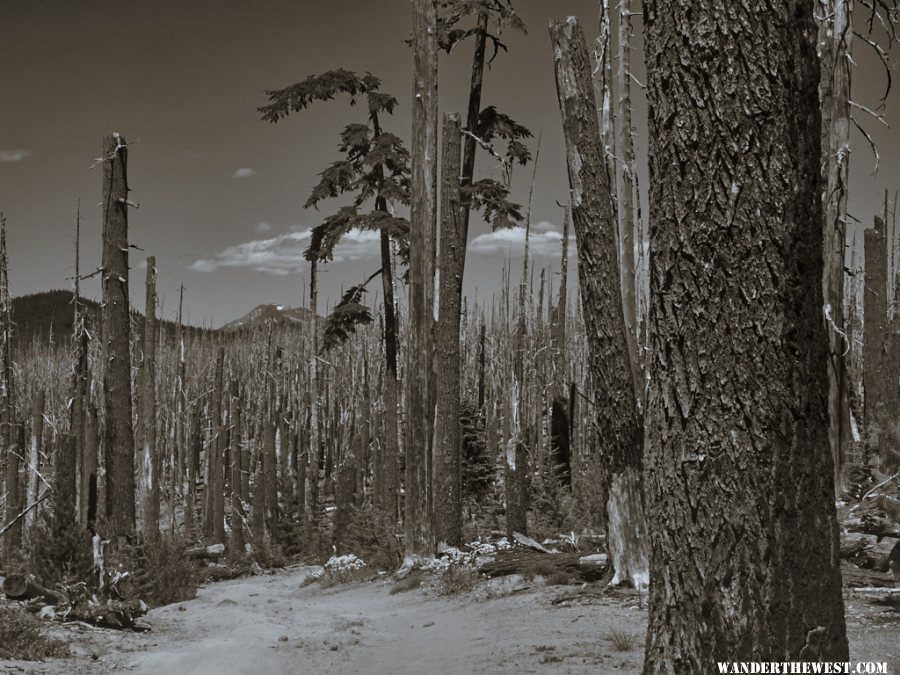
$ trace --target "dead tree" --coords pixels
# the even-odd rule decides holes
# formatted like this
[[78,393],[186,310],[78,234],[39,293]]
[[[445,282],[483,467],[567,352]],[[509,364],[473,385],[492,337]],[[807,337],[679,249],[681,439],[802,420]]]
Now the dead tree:
[[435,346],[438,367],[436,371],[436,398],[434,492],[434,536],[439,551],[443,546],[459,547],[462,543],[461,461],[460,394],[461,361],[460,348],[460,303],[462,278],[459,274],[459,259],[465,256],[465,246],[460,199],[460,120],[457,114],[445,114],[443,120],[443,141],[441,183],[441,202],[439,307]]
[[579,280],[595,391],[599,433],[609,480],[607,501],[610,559],[616,574],[614,581],[641,587],[648,583],[648,554],[640,480],[642,440],[627,331],[621,299],[616,237],[616,223],[608,171],[600,141],[587,47],[582,30],[573,17],[551,25],[556,67],[556,78],[566,146],[572,214],[578,248]]
[[651,242],[651,289],[644,487],[652,551],[649,617],[644,673],[712,672],[716,661],[847,661],[848,655],[841,588],[833,473],[826,418],[828,336],[822,321],[823,211],[818,185],[821,167],[819,77],[813,3],[784,2],[766,6],[747,0],[717,5],[696,0],[644,0],[645,58],[648,74]]
[[898,417],[897,411],[889,406],[891,390],[898,385],[890,380],[891,360],[886,350],[889,345],[889,328],[887,318],[887,259],[888,243],[885,220],[876,215],[873,228],[866,229],[864,233],[865,257],[864,324],[864,373],[866,429],[869,442],[874,445],[880,447],[882,439],[883,426],[891,426]]
[[15,411],[12,354],[12,336],[13,330],[8,275],[8,259],[6,239],[6,219],[0,213],[0,446],[5,462],[6,522],[4,548],[7,556],[18,554],[22,541],[22,524],[20,519],[19,470],[22,448],[16,447]]
[[225,394],[224,381],[224,374],[225,352],[224,345],[220,344],[218,348],[215,370],[214,393],[211,407],[212,423],[212,433],[209,443],[209,452],[210,478],[206,488],[209,493],[209,511],[211,515],[212,523],[208,533],[216,543],[225,543],[224,526],[225,476],[224,454],[226,438],[223,420]]
[[435,0],[414,0],[413,42],[414,60],[413,109],[411,163],[412,173],[409,247],[409,340],[407,370],[407,390],[405,490],[405,545],[407,558],[431,554],[433,546],[428,505],[431,448],[432,318],[436,210],[437,142],[437,13]]
[[142,392],[140,399],[142,407],[141,419],[143,426],[142,441],[143,439],[141,470],[141,492],[143,499],[143,534],[146,540],[154,540],[159,536],[160,502],[160,459],[158,454],[156,420],[157,413],[156,396],[156,356],[159,332],[156,314],[156,282],[157,274],[155,257],[151,256],[147,258],[145,317],[143,343]]
[[107,486],[106,523],[110,539],[117,543],[133,537],[135,528],[134,438],[132,424],[132,409],[129,294],[128,289],[128,216],[127,147],[125,138],[115,133],[104,138],[102,159],[103,172],[102,328],[104,363],[105,433],[104,440]]
[[[35,505],[39,497],[38,493],[39,485],[39,476],[43,451],[43,440],[45,397],[44,390],[36,387],[32,394],[31,415],[31,430],[29,442],[29,450],[27,464],[26,503],[29,508]],[[30,531],[35,521],[37,509],[33,508],[26,517],[26,528]]]
[[[80,470],[78,487],[79,523],[86,528],[88,524],[87,514],[91,503],[91,475],[94,482],[93,507],[96,511],[96,451],[92,458],[87,456],[86,437],[87,414],[90,406],[89,385],[90,381],[88,356],[89,336],[81,303],[80,284],[80,201],[76,217],[75,244],[75,272],[74,281],[72,346],[73,350],[71,391],[70,430],[74,438],[77,461]],[[95,516],[90,519],[95,520]]]
[[624,318],[631,370],[634,381],[634,389],[639,402],[643,392],[643,381],[640,355],[638,347],[639,321],[636,287],[637,266],[636,261],[640,226],[635,217],[637,203],[639,199],[635,192],[635,169],[634,144],[631,111],[631,46],[632,30],[631,17],[632,11],[631,0],[619,0],[618,45],[618,93],[615,118],[618,123],[616,143],[616,151],[621,161],[616,165],[621,167],[617,184],[619,189],[618,200],[618,221],[619,231],[618,240],[621,287]]
[[845,356],[849,349],[846,334],[843,308],[846,258],[846,233],[850,146],[850,70],[852,62],[852,0],[823,0],[820,9],[822,16],[819,21],[820,79],[819,93],[822,116],[821,136],[822,158],[822,198],[824,210],[823,318],[829,339],[828,394],[829,443],[832,452],[836,487],[841,485],[846,452],[844,424],[849,422]]
[[232,426],[231,441],[231,471],[230,475],[231,489],[231,516],[230,521],[231,537],[230,546],[233,553],[238,554],[242,553],[244,549],[244,528],[245,510],[241,495],[241,476],[243,448],[243,424],[242,401],[239,394],[239,390],[236,384],[232,387],[231,402],[232,413],[231,422]]

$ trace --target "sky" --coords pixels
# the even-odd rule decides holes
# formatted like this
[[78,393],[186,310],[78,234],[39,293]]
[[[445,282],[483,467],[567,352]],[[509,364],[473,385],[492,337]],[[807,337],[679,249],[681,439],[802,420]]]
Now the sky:
[[[83,272],[100,266],[101,168],[90,168],[100,154],[103,135],[116,131],[128,139],[131,198],[141,206],[130,211],[129,236],[133,244],[131,290],[136,307],[143,309],[144,256],[156,255],[162,317],[175,317],[179,285],[184,283],[186,320],[197,325],[217,326],[238,318],[260,303],[304,305],[308,268],[301,258],[310,230],[340,205],[323,203],[318,210],[301,207],[321,170],[337,158],[338,134],[345,124],[362,120],[363,109],[339,98],[273,124],[261,122],[256,108],[266,103],[264,90],[284,87],[316,73],[339,67],[377,75],[401,104],[383,126],[407,140],[411,132],[412,53],[402,41],[410,35],[412,12],[410,0],[240,0],[0,0],[0,207],[7,219],[11,291],[19,295],[72,286],[76,203],[81,202]],[[494,105],[531,129],[541,139],[533,202],[534,237],[531,244],[535,266],[548,268],[557,286],[562,214],[556,202],[565,201],[568,189],[562,133],[547,26],[549,20],[575,14],[592,40],[596,34],[596,0],[517,0],[514,5],[529,27],[527,35],[504,33],[509,53],[500,53],[485,77],[483,105]],[[853,131],[850,214],[869,223],[885,190],[900,188],[900,136],[857,109],[861,124],[873,135],[881,154],[881,169],[872,177],[873,158],[862,136]],[[505,259],[521,266],[522,231],[492,233],[477,220],[471,226],[465,292],[485,299],[498,290]],[[342,288],[361,281],[378,268],[378,246],[371,232],[349,238],[320,276],[320,312],[338,300]],[[442,112],[465,112],[472,43],[464,43],[440,61],[439,104]],[[869,48],[858,42],[853,96],[869,107],[877,106],[883,79]],[[637,86],[634,112],[641,183],[646,186],[645,133],[646,105]],[[514,198],[527,203],[532,168],[517,168],[513,178]],[[497,164],[483,153],[478,158],[477,177],[500,177]],[[894,90],[887,103],[888,122],[900,116],[900,97]],[[639,39],[635,41],[634,72],[638,82],[644,81]],[[99,297],[97,278],[84,283],[86,295]]]

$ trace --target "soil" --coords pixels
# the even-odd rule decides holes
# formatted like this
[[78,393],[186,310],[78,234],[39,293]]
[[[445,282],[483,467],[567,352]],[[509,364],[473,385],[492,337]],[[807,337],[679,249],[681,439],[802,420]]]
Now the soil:
[[[0,662],[0,672],[73,673],[161,673],[169,675],[192,673],[308,673],[312,674],[389,673],[640,673],[646,622],[646,597],[627,591],[600,593],[592,586],[545,586],[540,577],[528,582],[517,576],[482,582],[473,590],[455,596],[440,596],[433,579],[410,591],[390,593],[395,583],[387,578],[328,587],[302,584],[313,568],[298,567],[275,574],[214,583],[200,589],[196,599],[152,610],[142,621],[152,629],[144,633],[95,629],[79,625],[56,626],[53,631],[71,643],[72,658],[39,663]],[[846,599],[852,661],[887,661],[890,673],[900,666],[900,613],[873,605],[848,589]]]

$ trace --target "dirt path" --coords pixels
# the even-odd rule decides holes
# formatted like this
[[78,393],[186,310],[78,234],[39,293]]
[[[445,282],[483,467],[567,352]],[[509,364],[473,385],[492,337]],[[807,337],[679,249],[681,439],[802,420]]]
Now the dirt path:
[[[392,582],[373,582],[322,588],[317,584],[301,587],[310,568],[297,568],[277,574],[219,583],[200,589],[197,599],[151,611],[145,619],[153,631],[141,634],[62,627],[71,642],[75,658],[42,664],[15,664],[26,672],[55,673],[161,673],[165,675],[252,673],[366,674],[425,673],[640,673],[646,615],[636,596],[587,596],[575,603],[553,604],[555,598],[574,592],[577,587],[523,587],[523,582],[493,582],[465,595],[443,598],[428,587],[391,595]],[[886,660],[892,669],[900,663],[900,622],[848,598],[848,630],[853,660]],[[620,652],[612,641],[615,633],[631,636],[630,646]]]
[[[209,585],[201,589],[195,600],[153,610],[145,618],[153,631],[141,634],[66,628],[77,658],[38,665],[34,672],[162,673],[167,675],[245,673],[517,673],[540,672],[591,673],[634,673],[640,669],[646,611],[636,608],[637,598],[604,601],[604,605],[553,606],[552,600],[575,587],[534,587],[521,591],[499,583],[462,596],[443,598],[426,588],[390,595],[390,582],[374,582],[321,589],[318,584],[301,587],[309,568]],[[632,636],[630,650],[617,652],[610,639],[615,631]]]

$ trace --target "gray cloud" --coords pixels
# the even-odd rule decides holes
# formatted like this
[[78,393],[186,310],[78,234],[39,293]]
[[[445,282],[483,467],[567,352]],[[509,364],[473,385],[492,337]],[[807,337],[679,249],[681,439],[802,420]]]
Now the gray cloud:
[[12,150],[4,150],[0,151],[0,162],[19,162],[31,156],[32,152],[26,149],[16,149]]
[[[248,241],[227,248],[213,257],[197,259],[188,266],[190,270],[198,272],[212,272],[225,268],[252,269],[256,271],[276,275],[285,275],[306,270],[307,263],[303,257],[303,252],[309,244],[311,236],[311,228],[293,231],[271,238]],[[334,261],[339,262],[378,257],[380,251],[378,245],[380,235],[376,232],[353,229],[345,235],[335,249]]]
[[257,175],[257,171],[255,169],[248,167],[242,167],[235,170],[232,177],[236,179],[251,177]]
[[[506,255],[520,256],[524,253],[525,237],[525,227],[518,226],[507,229],[501,229],[477,236],[469,243],[469,251],[483,256]],[[529,241],[529,251],[531,256],[536,257],[557,258],[561,256],[562,236],[554,224],[545,221],[532,225]],[[569,256],[575,256],[575,236],[569,236]]]

